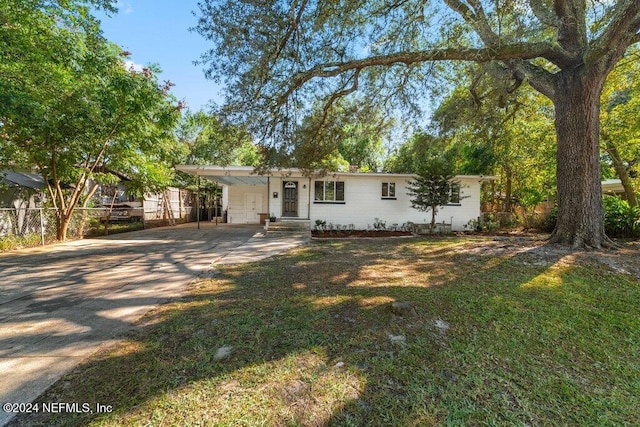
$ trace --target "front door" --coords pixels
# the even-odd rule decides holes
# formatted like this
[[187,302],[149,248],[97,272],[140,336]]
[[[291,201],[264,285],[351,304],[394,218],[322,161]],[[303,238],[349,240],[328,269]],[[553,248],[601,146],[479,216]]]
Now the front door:
[[284,181],[283,196],[283,217],[298,217],[298,183],[294,181]]

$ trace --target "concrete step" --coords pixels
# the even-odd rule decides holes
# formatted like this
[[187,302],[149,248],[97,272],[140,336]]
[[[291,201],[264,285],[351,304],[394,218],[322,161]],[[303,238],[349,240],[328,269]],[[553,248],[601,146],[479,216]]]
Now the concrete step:
[[269,234],[278,233],[286,233],[293,234],[297,233],[310,234],[310,222],[307,220],[278,220],[275,222],[269,222],[267,231]]

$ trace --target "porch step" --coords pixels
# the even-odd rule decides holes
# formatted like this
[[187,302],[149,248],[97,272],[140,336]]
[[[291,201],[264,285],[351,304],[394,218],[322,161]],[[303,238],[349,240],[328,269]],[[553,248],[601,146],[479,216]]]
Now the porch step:
[[310,234],[310,221],[301,219],[280,219],[275,222],[269,222],[268,226],[267,233],[271,235],[276,233],[281,234]]

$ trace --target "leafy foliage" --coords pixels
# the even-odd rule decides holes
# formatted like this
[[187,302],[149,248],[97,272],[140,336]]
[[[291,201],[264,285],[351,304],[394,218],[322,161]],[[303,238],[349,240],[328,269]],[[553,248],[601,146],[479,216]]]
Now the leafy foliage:
[[[368,105],[366,99],[357,99],[352,101],[342,100],[336,102],[331,108],[325,109],[318,104],[310,115],[304,117],[292,143],[291,152],[284,152],[292,166],[308,169],[319,169],[331,171],[346,171],[351,166],[357,166],[361,172],[376,171],[381,164],[383,153],[383,140],[392,124],[392,120],[388,119],[379,107]],[[279,164],[287,164],[287,159],[273,159]]]
[[415,209],[426,212],[432,211],[431,229],[435,228],[435,219],[438,208],[447,204],[451,201],[451,197],[454,174],[454,164],[451,158],[451,152],[443,148],[443,141],[423,134],[415,137],[412,148],[421,152],[421,156],[414,158],[413,170],[418,176],[409,182],[409,195],[413,197],[410,202]]
[[619,197],[613,196],[604,196],[605,218],[605,227],[608,235],[614,237],[640,237],[640,206],[630,207],[629,203]]
[[[91,195],[90,180],[112,169],[129,176],[140,192],[169,185],[173,176],[172,165],[173,155],[179,152],[173,130],[179,115],[179,107],[168,93],[171,86],[169,82],[159,83],[155,76],[158,68],[148,67],[139,72],[125,68],[123,59],[127,54],[101,36],[98,24],[91,16],[85,2],[21,2],[2,4],[1,48],[10,60],[0,64],[0,82],[3,88],[0,106],[1,140],[0,163],[12,167],[35,167],[49,185],[50,201],[58,211],[58,239],[64,239],[74,209]],[[111,2],[99,2],[107,7]]]
[[224,116],[215,111],[208,113],[201,111],[196,112],[186,111],[178,129],[178,138],[186,147],[187,151],[181,161],[187,164],[196,164],[200,165],[211,164],[224,166],[234,165],[256,166],[259,160],[259,152],[246,128],[242,126],[232,124],[225,120]]

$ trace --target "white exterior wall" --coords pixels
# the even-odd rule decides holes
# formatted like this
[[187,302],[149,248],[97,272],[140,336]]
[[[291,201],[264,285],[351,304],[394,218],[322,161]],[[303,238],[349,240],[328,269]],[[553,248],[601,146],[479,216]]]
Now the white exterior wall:
[[[333,203],[314,202],[312,193],[311,227],[315,226],[315,220],[324,220],[328,224],[347,226],[351,224],[357,229],[366,229],[374,223],[376,218],[385,222],[388,227],[394,224],[401,225],[406,222],[423,223],[431,223],[431,212],[421,212],[411,207],[410,197],[407,193],[408,177],[404,176],[371,176],[355,174],[351,176],[328,177],[321,179],[327,181],[345,181],[345,204]],[[480,184],[478,178],[456,178],[461,185],[461,200],[459,205],[446,206],[437,210],[436,222],[452,223],[452,230],[463,230],[466,224],[480,215]],[[382,199],[382,182],[395,182],[396,188],[396,199]],[[313,180],[311,186],[314,187]]]

